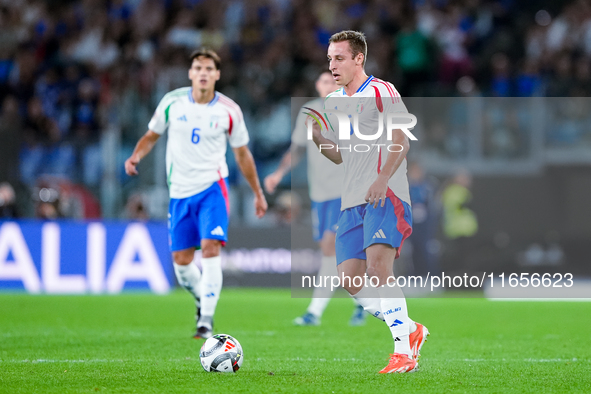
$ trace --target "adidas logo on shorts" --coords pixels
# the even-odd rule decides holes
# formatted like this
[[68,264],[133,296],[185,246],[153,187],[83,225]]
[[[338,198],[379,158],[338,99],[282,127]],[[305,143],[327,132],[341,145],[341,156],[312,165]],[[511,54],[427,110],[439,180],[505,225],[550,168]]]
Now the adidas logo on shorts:
[[213,235],[224,236],[224,232],[221,226],[217,226],[214,230],[211,231],[212,236]]
[[381,238],[385,239],[386,237],[383,231],[381,230],[383,229],[381,229],[377,231],[372,238],[378,238],[383,239]]

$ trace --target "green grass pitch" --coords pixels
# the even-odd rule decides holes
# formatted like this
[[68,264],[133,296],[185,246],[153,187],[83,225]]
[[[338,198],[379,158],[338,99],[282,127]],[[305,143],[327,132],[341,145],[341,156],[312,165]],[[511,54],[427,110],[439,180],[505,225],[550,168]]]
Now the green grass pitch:
[[383,375],[376,373],[385,365],[393,343],[386,326],[369,316],[365,327],[349,327],[348,322],[353,305],[350,299],[332,299],[320,327],[294,327],[291,320],[305,310],[309,300],[290,298],[289,289],[224,289],[216,315],[216,331],[231,334],[242,343],[245,360],[237,374],[205,373],[200,366],[198,354],[202,341],[191,339],[194,308],[190,295],[180,290],[169,295],[129,294],[114,296],[33,296],[22,294],[0,294],[0,393],[362,393],[427,393],[470,392],[496,393],[591,392],[591,304],[562,302],[493,302],[482,299],[443,298],[407,300],[412,317],[428,326],[432,334],[423,349],[419,373]]

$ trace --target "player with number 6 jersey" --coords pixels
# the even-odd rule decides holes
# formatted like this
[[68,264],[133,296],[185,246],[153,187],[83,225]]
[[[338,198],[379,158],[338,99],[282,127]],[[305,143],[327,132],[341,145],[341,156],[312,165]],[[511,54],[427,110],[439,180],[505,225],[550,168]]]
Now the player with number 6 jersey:
[[168,127],[168,136],[166,158],[166,169],[171,198],[179,199],[189,197],[205,190],[213,183],[228,177],[228,169],[225,158],[227,142],[233,149],[248,145],[249,137],[240,107],[231,99],[219,92],[214,92],[214,98],[209,102],[204,104],[196,103],[192,96],[193,87],[184,87],[166,94],[160,102],[148,126],[149,130],[162,135]]
[[[136,167],[142,158],[148,154],[161,135],[168,129],[166,160],[167,181],[170,193],[169,220],[170,245],[175,273],[179,284],[192,294],[196,303],[196,338],[210,338],[213,332],[213,318],[223,283],[220,250],[227,240],[229,213],[228,186],[227,182],[228,168],[225,157],[228,142],[231,147],[239,167],[254,193],[254,208],[258,217],[262,217],[267,209],[267,203],[261,188],[253,158],[248,147],[249,136],[240,107],[231,99],[215,90],[215,84],[220,78],[220,58],[213,50],[203,49],[191,53],[188,75],[192,86],[177,89],[165,95],[160,102],[148,126],[148,131],[138,142],[131,156],[124,162],[127,175],[137,175]],[[195,250],[202,249],[202,273],[193,262]]]

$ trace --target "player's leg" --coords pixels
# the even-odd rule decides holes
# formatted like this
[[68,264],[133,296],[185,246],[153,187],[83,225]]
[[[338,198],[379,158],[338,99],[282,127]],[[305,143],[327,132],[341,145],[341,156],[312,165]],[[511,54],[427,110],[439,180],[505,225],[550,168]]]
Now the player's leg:
[[211,336],[213,328],[213,318],[220,295],[223,282],[223,278],[220,253],[221,247],[221,241],[213,239],[201,239],[202,258],[201,261],[202,266],[201,297],[201,316],[197,324],[197,335],[203,338],[207,338]]
[[169,206],[169,232],[174,270],[178,283],[190,293],[195,298],[196,308],[196,318],[198,321],[200,314],[200,293],[199,286],[201,275],[199,268],[193,263],[195,248],[199,243],[199,236],[198,231],[191,214],[191,208],[196,202],[196,196],[184,199],[171,199]]
[[223,180],[213,184],[210,188],[203,192],[203,197],[197,214],[201,238],[202,260],[202,276],[200,288],[201,308],[201,316],[197,325],[197,334],[204,339],[212,336],[213,324],[213,318],[222,289],[223,279],[220,254],[221,248],[227,240],[228,218],[227,183]]
[[372,285],[368,285],[363,287],[357,292],[351,295],[359,305],[361,305],[365,312],[382,321],[384,321],[383,315],[381,309],[380,298],[376,288],[371,286]]
[[363,278],[366,268],[364,259],[353,259],[344,260],[338,267],[337,276],[345,279],[343,286],[349,293],[354,301],[355,307],[352,315],[349,324],[353,326],[360,326],[365,324],[366,311],[373,315],[373,300],[363,298],[363,292],[361,292],[362,299],[357,296],[360,292],[359,287],[355,286],[355,281],[349,281],[349,278],[354,278],[356,277]]
[[[320,202],[312,201],[312,222],[314,239],[318,242],[321,252],[321,262],[318,274],[319,278],[329,277],[337,275],[335,250],[335,234],[340,211],[341,203],[340,199],[334,199],[332,200]],[[295,319],[294,324],[303,326],[308,325],[319,325],[322,315],[334,292],[330,286],[314,287],[311,301],[305,314]],[[325,283],[322,279],[318,283]]]
[[367,257],[367,275],[371,278],[377,278],[372,282],[378,285],[377,292],[380,297],[380,304],[383,317],[390,330],[394,340],[394,352],[391,356],[388,365],[379,373],[397,373],[412,372],[417,369],[417,363],[413,356],[410,345],[410,321],[405,298],[400,287],[393,280],[393,264],[397,249],[385,244],[374,244],[366,249]]
[[360,287],[348,281],[349,278],[362,277],[366,272],[366,266],[365,262],[366,256],[363,246],[364,233],[363,228],[363,217],[364,207],[359,206],[344,210],[340,215],[339,219],[335,245],[339,277],[346,279],[342,285],[362,308],[371,315],[383,321],[380,304],[379,296],[374,288],[366,286],[364,282]]
[[364,245],[367,256],[367,275],[376,279],[373,283],[378,285],[376,289],[380,299],[380,306],[384,320],[388,326],[394,339],[394,353],[388,366],[381,371],[382,373],[397,372],[409,372],[415,370],[416,362],[410,343],[410,332],[415,330],[416,325],[408,316],[406,300],[401,288],[397,286],[393,273],[394,260],[399,255],[402,244],[412,231],[411,225],[412,221],[410,206],[404,203],[391,193],[383,207],[379,206],[375,208],[368,204],[364,218]]
[[[363,309],[368,313],[379,320],[385,322],[384,316],[381,309],[381,299],[376,287],[370,285],[364,287],[357,293],[351,295]],[[416,354],[415,358],[418,358],[418,353],[428,334],[427,330],[423,340],[423,330],[427,329],[419,323],[417,323],[409,317],[410,335],[410,339],[411,349],[414,355]],[[421,332],[416,331],[422,328]]]
[[[327,229],[324,233],[324,237],[322,241],[321,249],[324,257],[323,264],[331,268],[332,275],[337,274],[336,269],[337,264],[336,253],[336,232],[338,228],[338,221],[341,215],[341,199],[335,199],[324,203],[327,207],[325,210]],[[359,326],[365,324],[365,318],[364,307],[353,298],[355,306],[353,313],[350,320],[349,324],[353,326]]]
[[367,259],[367,275],[371,278],[378,278],[373,283],[377,284],[377,293],[380,297],[380,305],[383,318],[390,328],[395,342],[395,352],[412,355],[409,344],[410,324],[406,302],[402,289],[396,285],[393,274],[393,265],[397,250],[388,244],[372,244],[366,249]]
[[173,264],[176,277],[179,284],[188,291],[199,301],[200,296],[199,291],[199,282],[201,277],[201,273],[198,267],[193,262],[195,250],[194,246],[189,248],[172,252]]
[[[331,299],[334,292],[330,286],[320,286],[314,288],[311,301],[304,315],[298,317],[294,320],[294,324],[302,326],[315,325],[319,325],[323,313]],[[318,275],[319,278],[337,276],[335,249],[334,245],[335,239],[335,235],[333,231],[326,230],[319,244],[321,252],[321,263]],[[324,283],[321,279],[318,283]]]
[[[365,260],[366,255],[363,249],[363,222],[362,213],[365,208],[359,207],[345,209],[339,217],[335,245],[335,251],[337,262],[338,274],[340,278],[350,278],[364,275],[366,270]],[[371,315],[383,321],[379,300],[379,296],[374,288],[368,287],[357,287],[346,281],[342,285],[362,308]]]
[[[356,294],[352,294],[352,296],[356,301],[365,311],[374,317],[382,321],[385,321],[381,310],[381,300],[376,287],[370,285],[362,287]],[[411,332],[415,332],[417,325],[413,320],[409,318],[410,322]]]

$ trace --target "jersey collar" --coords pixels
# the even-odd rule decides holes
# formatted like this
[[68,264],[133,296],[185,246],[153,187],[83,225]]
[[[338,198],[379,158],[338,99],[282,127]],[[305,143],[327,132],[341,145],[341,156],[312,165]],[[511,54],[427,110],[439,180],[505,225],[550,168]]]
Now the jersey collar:
[[[373,75],[370,75],[363,84],[359,87],[355,93],[355,94],[363,91],[369,84],[374,78]],[[342,92],[344,96],[348,96],[347,95],[345,91],[343,86],[342,88]]]
[[[214,105],[218,100],[219,99],[219,95],[217,91],[214,91],[214,98],[206,105],[210,106]],[[195,103],[192,94],[193,91],[192,86],[188,92],[189,103]]]

